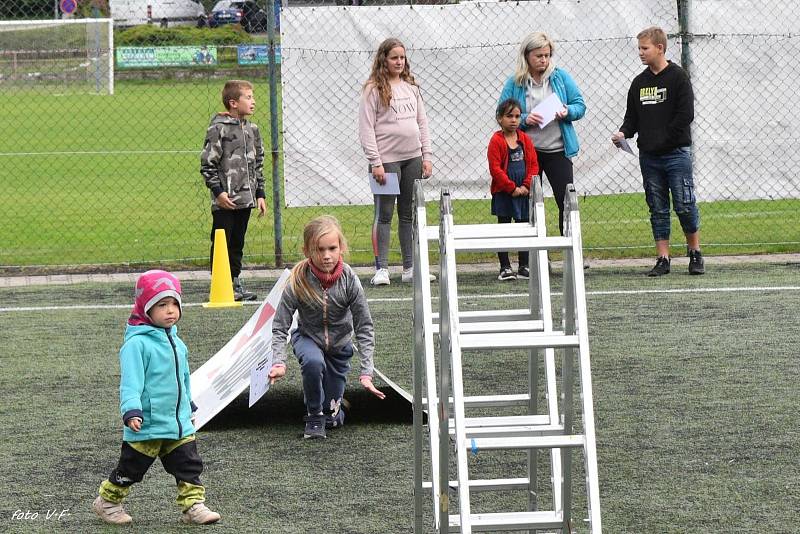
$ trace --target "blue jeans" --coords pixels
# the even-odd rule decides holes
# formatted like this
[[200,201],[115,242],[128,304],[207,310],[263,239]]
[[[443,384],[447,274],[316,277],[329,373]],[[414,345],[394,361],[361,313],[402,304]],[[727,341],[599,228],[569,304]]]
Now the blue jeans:
[[649,208],[653,236],[656,241],[669,240],[670,234],[670,192],[672,196],[672,205],[685,234],[693,234],[699,230],[699,213],[697,209],[694,190],[690,147],[681,147],[662,155],[656,155],[640,152],[639,158],[647,204]]
[[315,415],[321,413],[331,414],[335,416],[338,412],[346,385],[346,376],[350,368],[350,360],[353,355],[353,346],[349,342],[339,353],[327,354],[310,338],[295,332],[292,336],[292,345],[301,367],[304,397],[308,415]]

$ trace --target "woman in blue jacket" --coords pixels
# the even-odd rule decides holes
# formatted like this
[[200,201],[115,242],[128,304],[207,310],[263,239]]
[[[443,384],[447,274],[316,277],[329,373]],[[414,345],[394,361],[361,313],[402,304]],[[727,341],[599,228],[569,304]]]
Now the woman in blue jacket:
[[[513,98],[522,104],[522,120],[519,127],[534,140],[541,173],[546,175],[554,194],[559,212],[559,229],[563,236],[563,222],[564,200],[567,185],[573,182],[573,168],[571,160],[579,151],[579,142],[572,123],[584,116],[586,108],[583,98],[575,82],[567,72],[556,66],[552,59],[555,48],[553,41],[543,32],[534,32],[523,39],[519,48],[515,73],[507,79],[498,101],[502,102],[509,98]],[[564,107],[556,115],[555,119],[542,127],[543,117],[532,109],[553,94],[557,95]]]

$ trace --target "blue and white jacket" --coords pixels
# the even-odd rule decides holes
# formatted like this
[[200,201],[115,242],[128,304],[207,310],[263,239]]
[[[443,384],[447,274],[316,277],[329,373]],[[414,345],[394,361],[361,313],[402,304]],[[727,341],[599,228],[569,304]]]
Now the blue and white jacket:
[[187,347],[179,337],[175,326],[168,329],[147,325],[126,325],[125,339],[120,352],[121,377],[120,382],[120,411],[124,422],[133,417],[139,417],[143,420],[140,432],[135,432],[128,427],[124,426],[124,441],[131,442],[159,439],[180,439],[195,433],[195,429],[191,421],[193,406],[191,399],[190,378]]
[[[550,83],[553,91],[566,106],[568,111],[567,115],[564,119],[559,121],[559,125],[564,145],[565,155],[571,159],[579,153],[579,141],[572,122],[578,120],[583,117],[586,111],[586,106],[577,84],[567,72],[557,66],[550,76]],[[529,126],[524,123],[524,119],[530,111],[526,109],[526,87],[516,83],[513,74],[506,81],[497,104],[511,97],[521,104],[521,114],[523,119],[519,128],[526,132]]]

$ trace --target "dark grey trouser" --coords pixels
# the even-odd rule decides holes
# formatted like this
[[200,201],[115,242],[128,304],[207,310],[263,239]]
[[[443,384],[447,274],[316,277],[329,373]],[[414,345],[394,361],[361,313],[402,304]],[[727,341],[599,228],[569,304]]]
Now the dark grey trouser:
[[384,169],[386,173],[397,173],[400,185],[400,195],[374,195],[375,213],[372,230],[372,241],[375,258],[376,268],[388,268],[388,257],[392,219],[396,200],[398,215],[398,233],[402,258],[403,268],[407,269],[413,267],[412,235],[413,213],[413,195],[414,181],[422,178],[422,156],[398,162],[384,163]]

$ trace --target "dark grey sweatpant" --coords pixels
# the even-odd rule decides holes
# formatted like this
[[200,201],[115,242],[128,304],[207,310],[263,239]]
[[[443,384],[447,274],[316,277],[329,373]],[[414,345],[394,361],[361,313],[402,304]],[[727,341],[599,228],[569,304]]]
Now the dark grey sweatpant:
[[375,212],[372,230],[372,239],[376,268],[388,268],[388,257],[392,220],[395,202],[397,202],[398,220],[398,233],[402,258],[403,268],[407,269],[413,267],[412,235],[413,207],[413,195],[414,181],[422,178],[422,156],[398,162],[383,163],[385,173],[397,173],[400,185],[400,195],[374,195]]

